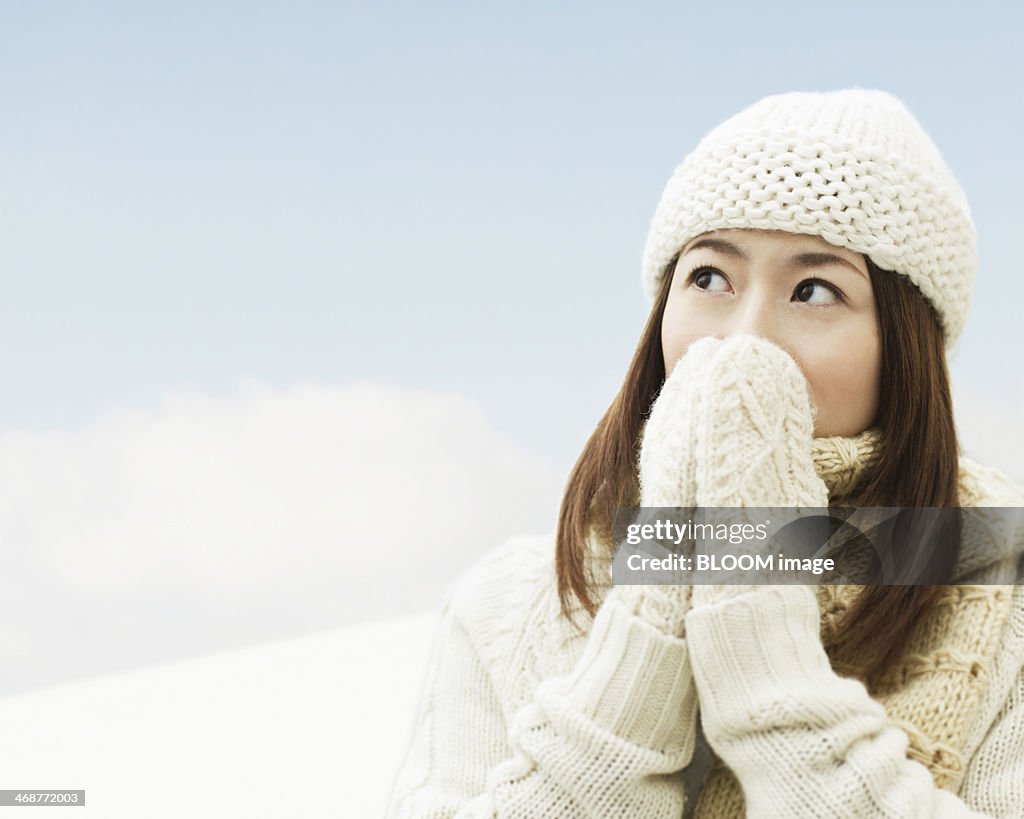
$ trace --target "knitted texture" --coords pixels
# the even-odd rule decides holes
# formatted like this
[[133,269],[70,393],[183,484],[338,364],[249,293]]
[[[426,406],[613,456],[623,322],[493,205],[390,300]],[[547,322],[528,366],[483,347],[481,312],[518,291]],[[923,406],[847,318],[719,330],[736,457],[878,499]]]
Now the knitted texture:
[[960,335],[967,315],[977,264],[976,234],[966,196],[929,136],[900,100],[881,90],[855,88],[823,93],[796,92],[765,97],[711,130],[675,169],[662,194],[651,223],[643,255],[643,282],[648,297],[653,300],[670,261],[690,240],[708,231],[733,228],[776,230],[821,236],[831,244],[864,254],[882,268],[907,276],[936,309],[949,345]]
[[[828,487],[816,473],[812,450],[813,412],[806,381],[795,361],[780,347],[762,338],[742,335],[724,340],[708,337],[695,341],[666,378],[642,431],[639,468],[642,507],[737,507],[804,506],[821,508],[828,505]],[[700,586],[657,584],[648,586],[628,584],[614,591],[634,611],[669,633],[685,636],[685,615],[690,606],[691,591],[703,600],[741,593],[748,586],[734,585]]]
[[[666,381],[672,401],[669,424],[657,402],[650,417],[672,444],[676,472],[693,477],[697,506],[719,507],[828,506],[830,489],[817,473],[812,440],[813,414],[805,379],[793,359],[773,343],[759,337],[735,336],[724,341],[707,337],[692,344]],[[907,756],[926,765],[938,787],[956,786],[964,772],[962,748],[980,696],[985,670],[993,663],[998,634],[1009,615],[1010,588],[1002,586],[947,587],[940,601],[918,625],[903,656],[872,693],[884,711],[875,707],[875,718],[902,729],[908,738]],[[781,725],[796,721],[786,707],[785,691],[792,692],[792,661],[855,673],[859,668],[836,647],[830,658],[812,637],[778,669],[773,663],[774,628],[797,610],[810,608],[808,588],[792,587],[773,589],[737,584],[694,585],[690,602],[693,610],[754,593],[758,606],[748,599],[744,618],[726,622],[689,613],[685,619],[723,630],[730,641],[750,641],[749,653],[761,656],[759,700],[748,706],[766,719],[764,694],[777,682],[780,712],[770,717]],[[700,817],[730,817],[745,798],[733,771],[720,757],[713,768],[694,815]],[[737,714],[732,711],[708,717],[710,741],[733,763],[750,750],[734,736]],[[835,622],[863,587],[816,587],[817,605],[828,612],[826,627],[837,638]],[[722,696],[723,683],[710,673],[704,687],[698,672],[698,688]],[[847,486],[856,483],[850,469],[841,469],[842,457],[829,465]],[[700,396],[688,412],[680,412],[676,402],[694,389]],[[770,809],[781,814],[795,807],[790,800],[773,800]],[[743,702],[744,690],[733,690],[729,708]],[[728,733],[715,734],[715,721],[728,726]],[[778,622],[764,613],[780,605]],[[861,437],[856,445],[874,449],[869,438]],[[787,609],[785,597],[805,597]],[[770,741],[764,750],[766,760],[774,757]],[[694,665],[700,669],[702,652],[695,652]],[[818,610],[814,610],[813,629],[818,632]],[[654,475],[646,474],[646,483],[657,485]],[[648,473],[656,457],[647,455]],[[660,462],[671,474],[673,465]],[[678,445],[689,441],[689,452]]]
[[[850,677],[858,658],[847,657],[835,624],[859,587],[766,586],[720,597],[692,594],[680,633],[676,615],[651,602],[643,589],[597,584],[599,608],[592,618],[575,605],[581,631],[561,616],[554,574],[553,535],[515,540],[484,555],[449,592],[443,607],[406,756],[395,780],[387,817],[652,817],[676,819],[691,809],[699,816],[1017,816],[1024,801],[1024,590],[1008,586],[960,586],[923,620],[907,648],[874,692]],[[800,412],[761,407],[757,416],[742,399],[720,424],[695,423],[686,405],[686,375],[702,369],[696,354],[673,372],[651,410],[639,459],[641,486],[663,506],[688,506],[703,492],[700,475],[729,488],[729,477],[714,470],[735,466],[734,456],[700,463],[704,435],[789,446],[776,427],[806,430],[807,409],[788,362],[759,340],[742,339],[690,348],[728,369],[756,360],[766,366],[723,378],[719,403],[733,392],[771,398],[762,378],[788,384],[779,400]],[[786,458],[764,455],[761,468],[775,472],[756,493],[825,486],[831,500],[862,482],[879,456],[878,436],[872,431],[854,437],[805,440]],[[961,458],[961,495],[964,505],[1022,505],[1022,491],[1000,473]],[[694,468],[675,463],[694,482],[670,480],[657,453],[663,440],[678,456],[695,458]],[[707,777],[683,777],[696,756],[699,720],[713,755]],[[606,568],[612,547],[592,539],[587,558]],[[751,438],[750,429],[765,419],[775,419]],[[1018,532],[1014,553],[1024,549]]]
[[880,436],[876,428],[871,428],[853,437],[835,436],[814,439],[812,443],[812,457],[816,472],[826,483],[830,499],[840,499],[854,494],[877,464],[880,454]]
[[691,345],[687,355],[698,356],[706,373],[704,398],[706,410],[696,417],[698,432],[697,467],[697,505],[711,507],[827,507],[829,498],[826,484],[816,475],[812,458],[813,413],[807,383],[795,360],[775,344],[758,336],[740,335],[724,340],[705,338]]
[[[574,608],[584,627],[582,633],[560,616],[554,572],[554,534],[514,538],[482,555],[451,589],[442,608],[405,753],[394,780],[386,817],[604,817],[638,816],[677,819],[699,802],[723,816],[759,815],[732,786],[726,799],[714,795],[721,772],[734,776],[718,755],[699,792],[685,790],[683,771],[693,757],[698,734],[692,711],[698,695],[687,640],[664,637],[606,597],[593,618]],[[802,732],[775,729],[754,717],[735,726],[741,733],[755,730],[778,734],[770,776],[759,777],[752,787],[806,800],[791,812],[760,815],[990,817],[1019,817],[1024,798],[1024,589],[1014,590],[1010,620],[1002,630],[989,620],[975,636],[982,645],[995,634],[1000,644],[985,674],[962,753],[965,771],[958,786],[940,790],[924,770],[886,717],[870,711],[873,700],[860,686],[819,665],[802,687],[790,693],[793,709],[822,698],[830,704],[824,711],[796,711],[811,721]],[[608,722],[609,704],[626,690],[636,703],[656,694],[655,714],[678,714],[679,735],[658,739],[662,747],[628,741],[608,728],[641,717],[623,705],[621,719]],[[717,668],[725,681],[746,665],[750,644],[719,632],[701,663],[704,675]],[[997,506],[1008,484],[1006,477],[963,458],[960,483],[974,500]],[[815,441],[820,476],[831,485],[829,465],[858,450],[834,439]],[[804,629],[773,631],[773,651],[792,653],[792,643],[817,633],[818,625],[797,619]],[[760,681],[743,677],[747,696],[760,696]],[[916,801],[895,806],[888,795],[895,790]],[[677,670],[678,676],[633,668],[632,664]],[[728,612],[743,599],[739,598],[704,610]],[[936,701],[924,691],[917,691],[920,711]],[[844,462],[840,473],[858,472],[858,463]],[[826,749],[827,759],[808,754],[808,747]],[[645,718],[651,737],[664,730]],[[611,693],[602,707],[598,692],[606,686]],[[842,751],[862,747],[867,751],[851,758]],[[603,554],[604,544],[592,543],[593,555]],[[821,609],[822,637],[828,611]]]
[[664,633],[685,637],[685,617],[690,605],[692,587],[687,584],[619,584],[612,589],[612,596],[617,597],[627,611],[647,621]]
[[[685,356],[663,385],[642,430],[638,470],[640,489],[640,503],[642,507],[691,507],[695,504],[696,486],[695,460],[692,456],[696,446],[696,426],[679,421],[691,418],[698,413],[703,393],[703,356]],[[654,624],[665,633],[683,637],[685,633],[685,615],[689,608],[692,587],[687,584],[621,584],[612,588],[611,596],[619,599],[628,610]],[[597,575],[604,578],[610,570],[609,566]]]

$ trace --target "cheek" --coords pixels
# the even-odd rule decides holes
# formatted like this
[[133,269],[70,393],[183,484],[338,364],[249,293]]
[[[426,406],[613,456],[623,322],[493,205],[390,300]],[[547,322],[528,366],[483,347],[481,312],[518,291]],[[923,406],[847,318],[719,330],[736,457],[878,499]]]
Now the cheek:
[[822,427],[817,434],[831,434],[854,435],[864,430],[873,420],[877,409],[880,373],[880,354],[877,339],[861,338],[856,341],[830,347],[817,346],[802,352],[799,360],[808,382],[811,398],[818,408],[818,423]]
[[712,323],[698,311],[687,310],[683,299],[674,297],[678,294],[672,294],[666,306],[662,321],[661,334],[661,343],[666,375],[670,373],[675,365],[685,354],[691,344],[703,337],[716,334]]
[[677,324],[670,325],[666,323],[662,325],[661,341],[664,364],[666,375],[670,374],[675,365],[683,356],[691,341],[687,333],[683,332]]

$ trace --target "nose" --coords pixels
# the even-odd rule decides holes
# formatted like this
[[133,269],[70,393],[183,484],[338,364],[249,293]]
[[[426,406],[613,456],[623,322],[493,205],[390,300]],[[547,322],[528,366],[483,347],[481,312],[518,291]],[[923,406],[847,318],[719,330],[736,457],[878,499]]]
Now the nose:
[[725,337],[737,335],[751,335],[761,337],[779,344],[781,340],[778,336],[778,329],[776,313],[768,299],[751,297],[747,299],[732,312],[725,331]]

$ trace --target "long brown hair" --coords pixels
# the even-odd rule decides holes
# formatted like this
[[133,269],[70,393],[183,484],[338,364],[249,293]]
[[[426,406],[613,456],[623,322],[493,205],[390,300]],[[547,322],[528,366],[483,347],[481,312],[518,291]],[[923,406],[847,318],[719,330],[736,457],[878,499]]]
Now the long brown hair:
[[[852,497],[842,499],[842,506],[957,507],[959,458],[942,329],[935,311],[908,278],[880,269],[866,256],[880,328],[881,376],[878,412],[874,426],[881,433],[882,455],[864,486]],[[556,574],[562,614],[572,622],[572,596],[593,617],[597,608],[587,564],[587,540],[591,535],[610,545],[612,520],[615,508],[638,506],[640,498],[637,465],[641,429],[666,377],[661,344],[661,325],[678,255],[668,265],[657,296],[620,389],[586,443],[569,476],[561,502],[556,532]],[[902,651],[916,623],[941,592],[941,587],[925,585],[867,585],[837,624],[846,651],[864,658],[860,673],[865,681],[875,680]]]

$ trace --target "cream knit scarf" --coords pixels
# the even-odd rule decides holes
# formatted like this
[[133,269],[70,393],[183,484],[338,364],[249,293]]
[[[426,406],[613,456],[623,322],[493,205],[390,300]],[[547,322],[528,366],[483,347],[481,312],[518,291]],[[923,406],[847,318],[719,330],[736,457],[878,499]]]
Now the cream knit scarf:
[[[909,738],[907,756],[927,766],[937,786],[956,792],[964,772],[963,748],[971,721],[975,716],[1011,605],[1012,585],[960,585],[945,587],[941,600],[922,617],[902,657],[868,693],[885,707],[890,722],[904,730]],[[835,437],[814,439],[814,463],[833,500],[847,496],[860,485],[878,459],[880,447],[877,432],[872,429],[851,438]],[[835,671],[842,676],[856,676],[856,663],[843,655],[836,624],[864,586],[816,586],[821,612],[821,637]],[[743,793],[732,771],[716,756],[701,788],[694,814],[699,819],[745,816]],[[998,506],[998,500],[987,496],[984,483],[961,462],[960,484],[961,506]]]

